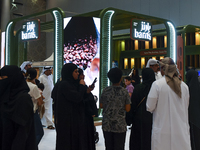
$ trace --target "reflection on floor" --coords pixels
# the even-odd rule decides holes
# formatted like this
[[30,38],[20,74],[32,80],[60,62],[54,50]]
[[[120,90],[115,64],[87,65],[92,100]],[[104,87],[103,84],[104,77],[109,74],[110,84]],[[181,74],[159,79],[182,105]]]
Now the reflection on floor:
[[[55,130],[51,130],[44,128],[44,135],[39,145],[39,150],[55,150],[56,136],[56,132]],[[100,141],[99,139],[99,141],[96,145],[96,150],[105,150],[104,141],[104,140],[102,132],[101,126],[96,126],[97,131],[99,134]],[[129,145],[130,129],[127,129],[126,141],[125,146],[125,150],[128,150]]]

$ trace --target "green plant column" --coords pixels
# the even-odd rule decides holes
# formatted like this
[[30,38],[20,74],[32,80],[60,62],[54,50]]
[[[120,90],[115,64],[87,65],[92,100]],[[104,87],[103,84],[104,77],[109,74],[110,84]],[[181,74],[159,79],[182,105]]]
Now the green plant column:
[[107,73],[110,69],[111,65],[111,47],[112,41],[111,43],[112,37],[112,18],[115,11],[111,10],[109,10],[105,12],[101,20],[101,42],[100,61],[100,69],[101,67],[100,74],[100,93],[101,93],[103,89],[109,85],[109,81],[107,77]]
[[11,51],[12,43],[13,36],[12,38],[13,34],[12,32],[13,30],[13,22],[9,22],[6,28],[6,32],[5,39],[6,37],[5,42],[5,65],[10,65],[11,55],[10,57],[11,53],[10,55]]
[[61,76],[61,71],[63,64],[63,18],[61,14],[58,10],[55,10],[53,11],[54,21],[55,19],[54,24],[55,22],[54,27],[54,31],[55,37],[54,35],[55,39],[54,37],[55,42],[53,43],[55,43],[54,48],[54,67],[53,65],[54,69],[54,82],[56,82]]
[[177,58],[176,48],[177,50],[176,42],[176,30],[174,26],[171,22],[167,21],[167,23],[165,24],[168,31],[167,34],[167,48],[168,46],[167,51],[167,56],[173,59],[176,64]]

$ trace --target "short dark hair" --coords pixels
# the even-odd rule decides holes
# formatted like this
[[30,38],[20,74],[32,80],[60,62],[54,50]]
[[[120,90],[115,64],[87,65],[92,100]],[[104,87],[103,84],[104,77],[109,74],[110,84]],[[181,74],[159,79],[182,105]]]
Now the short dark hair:
[[112,83],[119,83],[122,76],[122,72],[119,68],[115,67],[117,68],[111,68],[107,74],[107,76]]
[[131,81],[131,77],[129,76],[125,76],[127,77],[123,78],[129,81]]
[[40,90],[44,90],[44,88],[45,88],[43,83],[40,83],[37,85]]
[[37,77],[37,71],[33,68],[29,68],[26,73],[25,76],[28,78],[26,79],[32,80]]

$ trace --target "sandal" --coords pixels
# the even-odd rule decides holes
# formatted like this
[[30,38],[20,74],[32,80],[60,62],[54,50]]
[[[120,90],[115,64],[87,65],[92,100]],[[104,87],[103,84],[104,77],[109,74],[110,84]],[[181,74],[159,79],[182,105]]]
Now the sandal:
[[48,126],[47,129],[54,129],[56,128],[52,126]]

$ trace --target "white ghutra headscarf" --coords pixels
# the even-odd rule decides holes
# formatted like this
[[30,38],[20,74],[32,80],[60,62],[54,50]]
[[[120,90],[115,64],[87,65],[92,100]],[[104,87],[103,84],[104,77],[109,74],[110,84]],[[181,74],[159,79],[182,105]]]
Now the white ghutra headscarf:
[[20,68],[22,69],[20,70],[26,73],[26,71],[25,66],[31,64],[32,66],[32,62],[30,61],[25,61],[21,64]]

